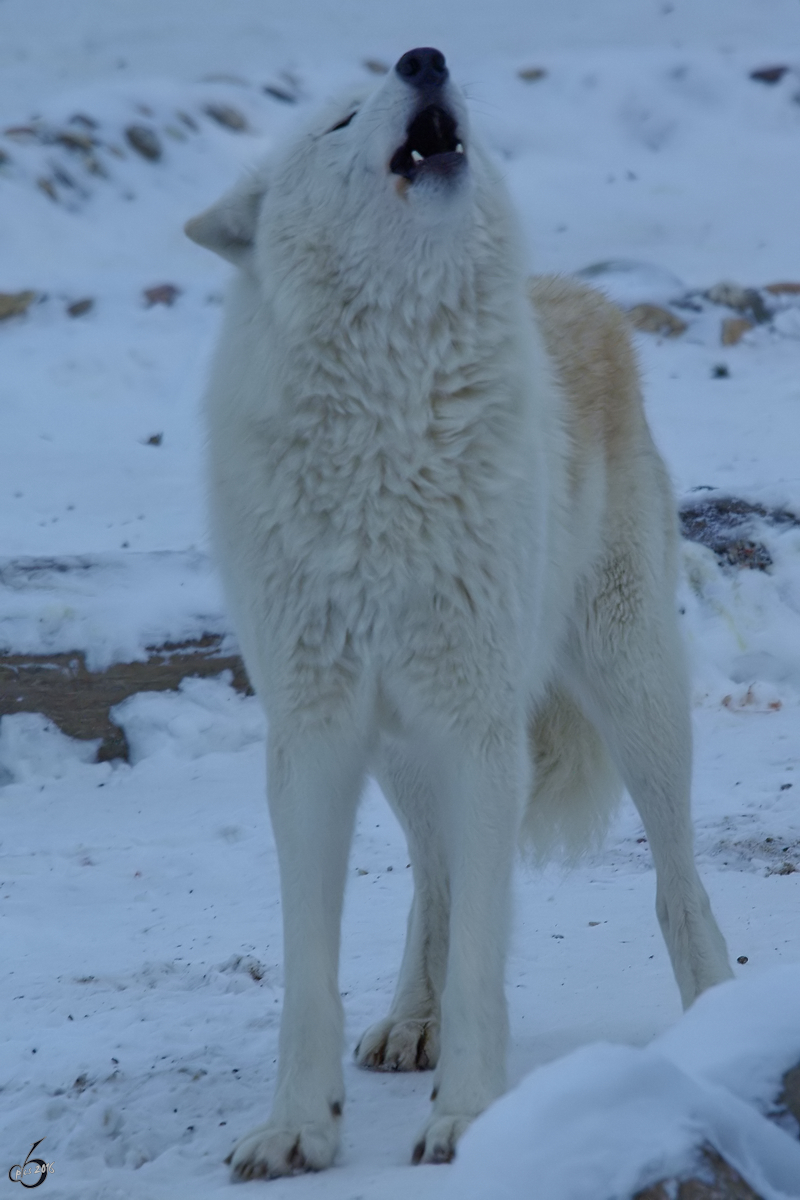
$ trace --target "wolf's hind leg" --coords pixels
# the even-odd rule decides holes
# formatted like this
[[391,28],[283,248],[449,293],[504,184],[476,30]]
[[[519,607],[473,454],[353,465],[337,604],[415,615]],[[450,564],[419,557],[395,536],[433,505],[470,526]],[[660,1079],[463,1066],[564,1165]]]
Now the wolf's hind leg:
[[574,682],[581,703],[602,736],[643,821],[657,874],[656,911],[685,1008],[705,989],[732,976],[726,948],[695,866],[690,805],[691,761],[691,729],[688,679],[671,586],[662,587],[630,556],[620,555],[601,575],[600,586],[586,601],[583,618],[573,641]]

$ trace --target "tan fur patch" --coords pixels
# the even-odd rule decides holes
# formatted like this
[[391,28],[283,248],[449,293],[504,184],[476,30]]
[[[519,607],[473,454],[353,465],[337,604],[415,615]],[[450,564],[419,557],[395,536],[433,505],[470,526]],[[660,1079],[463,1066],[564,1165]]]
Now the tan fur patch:
[[586,462],[602,446],[607,463],[625,453],[643,424],[638,368],[623,314],[597,291],[568,279],[546,276],[531,280],[530,295],[548,352],[554,364],[567,401],[568,421],[575,452],[571,467],[573,487],[579,485]]

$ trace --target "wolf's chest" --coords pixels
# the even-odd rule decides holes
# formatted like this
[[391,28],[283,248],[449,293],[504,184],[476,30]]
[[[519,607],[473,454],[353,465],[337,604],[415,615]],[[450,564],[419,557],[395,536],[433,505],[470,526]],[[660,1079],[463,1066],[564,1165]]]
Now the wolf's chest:
[[476,505],[469,479],[469,465],[457,452],[448,454],[422,423],[386,422],[377,417],[341,415],[277,436],[270,449],[270,490],[275,508],[287,526],[284,546],[336,574],[388,582],[391,576],[423,575],[448,556],[446,549],[465,538],[464,513]]

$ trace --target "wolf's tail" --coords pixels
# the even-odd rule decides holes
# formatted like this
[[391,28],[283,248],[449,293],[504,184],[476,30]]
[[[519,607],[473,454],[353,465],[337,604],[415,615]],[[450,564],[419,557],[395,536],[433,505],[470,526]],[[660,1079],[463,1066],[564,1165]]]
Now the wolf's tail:
[[595,728],[568,694],[559,688],[550,688],[544,702],[529,724],[529,740],[534,772],[533,786],[521,824],[520,843],[524,856],[537,864],[554,857],[574,863],[584,852],[599,846],[622,795],[622,783]]

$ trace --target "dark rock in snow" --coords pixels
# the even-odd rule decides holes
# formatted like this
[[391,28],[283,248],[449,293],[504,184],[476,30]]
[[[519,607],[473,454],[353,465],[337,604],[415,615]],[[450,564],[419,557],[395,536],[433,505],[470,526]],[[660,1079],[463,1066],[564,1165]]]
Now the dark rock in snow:
[[143,157],[151,161],[158,161],[162,156],[163,150],[160,140],[154,130],[147,126],[137,124],[129,126],[125,129],[125,137],[131,147]]
[[90,311],[94,306],[94,299],[90,298],[83,298],[68,305],[66,311],[69,316],[75,318],[83,315]]
[[263,87],[263,92],[271,97],[284,103],[296,103],[298,99],[296,95],[279,86],[268,84]]
[[181,293],[181,289],[175,285],[169,284],[161,284],[144,290],[143,294],[148,308],[158,305],[172,306],[177,298]]
[[770,320],[771,314],[758,290],[754,288],[744,288],[734,283],[723,281],[708,289],[704,294],[711,303],[731,308],[741,313],[748,313],[756,323],[762,323]]
[[790,1113],[800,1129],[800,1062],[783,1076],[783,1089],[777,1101],[780,1110]]
[[206,114],[221,125],[236,132],[243,132],[248,128],[246,118],[238,110],[228,105],[218,104],[210,104],[205,107]]
[[24,314],[36,297],[36,291],[27,290],[22,292],[12,293],[0,293],[0,321],[16,315]]
[[790,69],[787,65],[774,65],[768,67],[757,69],[750,72],[750,79],[771,85],[778,83]]
[[58,194],[54,183],[52,179],[46,177],[37,178],[37,187],[47,195],[54,201],[58,201]]
[[680,511],[681,532],[686,539],[705,545],[715,553],[722,565],[767,570],[772,564],[772,556],[763,541],[756,539],[760,524],[780,528],[800,527],[800,518],[786,509],[774,508],[736,498],[713,496],[698,502],[682,504]]
[[84,152],[90,152],[93,148],[95,144],[95,139],[86,133],[81,133],[68,130],[64,131],[59,131],[55,136],[55,141],[71,151]]

